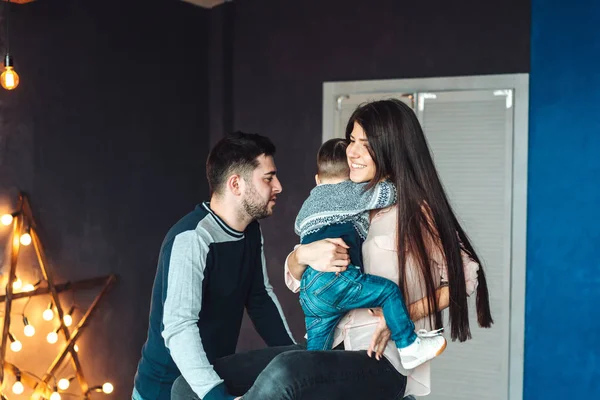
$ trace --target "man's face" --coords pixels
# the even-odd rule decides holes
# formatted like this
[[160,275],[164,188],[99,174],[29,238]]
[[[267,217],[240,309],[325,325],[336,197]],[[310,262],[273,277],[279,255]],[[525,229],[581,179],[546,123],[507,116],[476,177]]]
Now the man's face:
[[242,197],[242,205],[246,213],[253,219],[261,219],[270,216],[276,203],[276,195],[282,192],[282,187],[276,175],[276,168],[272,156],[265,156],[264,154],[257,157],[259,164],[249,176],[247,180],[244,178],[245,184],[244,193]]

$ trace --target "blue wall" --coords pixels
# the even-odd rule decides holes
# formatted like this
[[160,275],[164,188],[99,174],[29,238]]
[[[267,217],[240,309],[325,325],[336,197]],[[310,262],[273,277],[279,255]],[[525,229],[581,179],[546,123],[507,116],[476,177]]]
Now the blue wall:
[[532,0],[532,17],[530,99],[528,230],[525,364],[524,396],[526,400],[543,399],[600,399],[600,317],[599,300],[600,286],[600,32],[600,4],[598,0],[564,2]]

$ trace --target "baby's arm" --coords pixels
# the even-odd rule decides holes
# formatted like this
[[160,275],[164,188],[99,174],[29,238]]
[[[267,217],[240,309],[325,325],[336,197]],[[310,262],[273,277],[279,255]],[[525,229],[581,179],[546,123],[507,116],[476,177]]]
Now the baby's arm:
[[397,192],[395,187],[390,181],[383,181],[378,183],[372,188],[369,190],[365,190],[366,184],[357,184],[353,185],[361,209],[368,210],[374,210],[389,207],[397,202]]

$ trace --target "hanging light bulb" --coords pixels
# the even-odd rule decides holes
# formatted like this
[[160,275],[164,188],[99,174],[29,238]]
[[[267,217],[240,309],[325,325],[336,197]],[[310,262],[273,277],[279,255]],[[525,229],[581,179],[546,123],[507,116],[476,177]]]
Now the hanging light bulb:
[[47,335],[47,339],[48,343],[52,344],[56,343],[58,339],[58,335],[57,331],[52,331]]
[[61,397],[59,393],[58,394],[58,389],[59,388],[55,387],[53,392],[50,397],[49,400],[61,400]]
[[12,223],[13,219],[13,215],[11,214],[4,214],[0,219],[1,223],[6,226],[10,225]]
[[15,276],[16,279],[13,282],[12,287],[13,285],[13,290],[19,290],[21,289],[23,284],[20,278],[19,278]]
[[42,316],[45,321],[51,321],[54,317],[53,305],[52,302],[50,302],[47,308],[48,309],[45,309]]
[[63,321],[65,325],[65,326],[70,327],[72,324],[73,320],[72,316],[75,309],[75,308],[74,304],[63,317]]
[[10,54],[6,54],[4,60],[4,69],[0,77],[0,83],[3,88],[7,90],[12,90],[16,88],[19,84],[20,79],[18,73],[14,70],[14,66],[12,57]]
[[16,380],[12,387],[12,389],[13,393],[19,395],[23,393],[24,391],[24,387],[21,381],[21,377],[20,372],[17,372],[16,375]]
[[102,385],[102,389],[103,393],[108,394],[112,393],[114,389],[113,385],[109,382],[107,382]]
[[29,323],[27,317],[23,316],[24,330],[24,332],[25,336],[30,337],[34,336],[35,332],[35,328],[31,325]]
[[11,341],[10,347],[13,352],[19,352],[22,348],[22,343],[13,336],[12,333],[9,332],[8,336],[10,341]]

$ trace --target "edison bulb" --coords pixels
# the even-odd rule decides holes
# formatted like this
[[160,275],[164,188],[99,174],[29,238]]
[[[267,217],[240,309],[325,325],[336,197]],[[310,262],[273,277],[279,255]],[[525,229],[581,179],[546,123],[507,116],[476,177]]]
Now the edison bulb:
[[10,347],[13,352],[19,352],[22,348],[22,343],[18,340],[16,340],[10,344]]
[[47,339],[48,343],[52,344],[56,343],[58,339],[58,335],[57,332],[53,332],[55,331],[51,332],[47,335]]
[[18,395],[23,393],[24,391],[24,385],[19,381],[21,380],[18,380],[13,384],[12,389],[13,393]]
[[102,385],[102,390],[105,394],[109,394],[113,392],[114,388],[112,384],[109,382],[107,382]]
[[18,290],[22,288],[22,283],[21,279],[17,277],[13,282],[13,290]]
[[29,325],[25,325],[24,330],[24,335],[28,337],[30,337],[34,336],[35,332],[35,328],[31,325],[27,324]]
[[52,393],[49,400],[61,400],[61,397],[59,393],[55,391],[55,392]]
[[20,243],[25,246],[27,246],[31,244],[32,238],[31,240],[31,235],[28,233],[24,233],[24,234],[20,236]]
[[0,219],[2,224],[6,226],[10,225],[11,224],[13,220],[13,216],[10,214],[4,214]]
[[57,384],[58,388],[64,391],[68,389],[70,385],[70,383],[69,379],[63,378],[59,380]]
[[47,321],[51,321],[54,317],[54,311],[50,308],[46,308],[48,309],[44,310],[43,315],[42,315],[44,320]]
[[20,80],[19,76],[12,66],[5,66],[4,70],[0,76],[0,83],[3,88],[7,90],[11,90],[15,89],[18,85]]
[[65,325],[65,326],[70,327],[72,324],[73,320],[71,316],[72,315],[67,314],[63,316],[63,321]]

